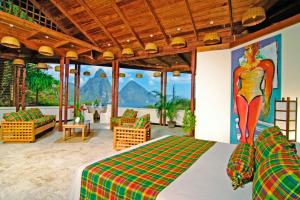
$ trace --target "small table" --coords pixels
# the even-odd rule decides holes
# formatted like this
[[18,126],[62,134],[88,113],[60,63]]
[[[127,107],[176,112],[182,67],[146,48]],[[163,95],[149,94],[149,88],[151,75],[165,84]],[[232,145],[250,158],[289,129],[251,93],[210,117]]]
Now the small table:
[[75,123],[75,122],[68,124],[64,124],[63,127],[63,140],[66,140],[67,134],[69,131],[69,137],[70,137],[72,133],[72,128],[74,133],[76,128],[81,129],[82,133],[82,140],[86,139],[85,138],[85,131],[87,128],[89,134],[90,132],[90,121],[83,121],[85,122]]

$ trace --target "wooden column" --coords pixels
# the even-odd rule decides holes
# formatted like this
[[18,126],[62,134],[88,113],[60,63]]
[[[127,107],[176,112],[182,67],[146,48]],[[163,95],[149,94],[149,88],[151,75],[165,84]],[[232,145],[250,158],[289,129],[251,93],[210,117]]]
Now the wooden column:
[[[75,73],[74,78],[74,94],[73,98],[74,104],[74,109],[77,101],[77,88],[78,90],[77,86],[78,82],[77,84],[78,78],[78,74],[79,73]],[[78,72],[78,65],[79,64],[75,63],[75,68],[76,72]],[[75,111],[74,113],[74,118],[75,116]]]
[[119,62],[117,61],[115,61],[115,116],[118,116],[118,97],[119,81]]
[[[166,103],[167,98],[166,100],[167,86],[167,72],[163,72],[164,79],[163,80],[163,92],[164,100]],[[166,110],[162,111],[164,112],[163,119],[163,124],[165,127],[166,123]]]
[[191,62],[191,93],[190,108],[192,113],[194,113],[195,109],[195,83],[196,67],[196,50],[194,50],[192,51]]
[[69,60],[70,59],[66,58],[65,67],[65,80],[64,101],[64,124],[66,124],[68,120],[68,91],[69,75]]
[[60,62],[60,79],[59,96],[59,125],[58,130],[61,131],[62,131],[62,125],[63,109],[63,93],[64,89],[63,91],[64,83],[63,85],[64,81],[64,71],[65,57],[61,57]]
[[[160,93],[162,96],[163,92],[163,83],[164,77],[163,72],[161,72],[161,76],[160,87]],[[161,109],[160,113],[160,117],[159,122],[161,126],[163,123],[163,112]]]
[[20,81],[21,69],[22,68],[18,67],[16,69],[16,85],[15,96],[15,100],[16,112],[18,112],[20,108],[20,94],[19,96],[20,92]]
[[116,62],[112,61],[112,95],[111,99],[112,97],[111,102],[111,117],[116,117],[115,114],[115,77],[114,79],[115,75],[115,63]]
[[80,102],[80,81],[81,67],[80,63],[78,63],[77,66],[78,73],[77,74],[77,102]]
[[26,67],[23,68],[22,83],[22,95],[21,102],[22,110],[25,110],[25,105],[26,89]]

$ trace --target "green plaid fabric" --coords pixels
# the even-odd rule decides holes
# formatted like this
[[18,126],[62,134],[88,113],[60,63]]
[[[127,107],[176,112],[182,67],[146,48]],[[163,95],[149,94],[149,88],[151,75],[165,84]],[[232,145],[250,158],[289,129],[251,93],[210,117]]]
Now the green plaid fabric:
[[134,128],[143,128],[145,126],[146,122],[145,118],[138,118],[135,123],[133,127]]
[[35,119],[33,120],[35,128],[41,127],[42,126],[48,123],[44,118],[37,118],[39,119]]
[[111,120],[112,123],[120,123],[121,121],[121,117],[112,117]]
[[276,154],[264,160],[259,166],[253,180],[253,188],[252,199],[257,200],[300,200],[300,159],[297,155],[291,156],[287,156],[283,154]]
[[132,109],[126,109],[122,116],[122,118],[136,118],[137,114],[137,111],[135,111]]
[[22,120],[23,121],[30,121],[31,119],[31,118],[27,111],[19,111],[18,113]]
[[43,117],[43,115],[39,108],[31,108],[27,110],[28,113],[31,119],[34,119],[32,120],[37,119]]
[[259,145],[264,143],[265,140],[268,140],[269,136],[270,137],[282,136],[281,129],[277,126],[273,126],[275,127],[270,127],[263,130],[258,136],[256,140],[256,146],[260,146]]
[[22,121],[22,119],[20,115],[16,112],[13,112],[9,113],[4,113],[3,115],[3,119],[5,119],[7,121]]
[[87,199],[92,200],[99,199],[104,200],[108,199],[119,200],[124,200],[155,199],[160,192],[186,170],[204,153],[212,146],[214,145],[214,142],[199,140],[187,137],[181,137],[171,136],[127,152],[111,157],[95,163],[85,168],[82,173],[81,188],[81,195],[80,199]]
[[44,117],[43,117],[47,123],[49,123],[55,120],[56,120],[56,116],[54,115],[44,115]]
[[227,173],[228,175],[231,179],[233,188],[236,189],[253,180],[254,170],[255,164],[254,166],[255,149],[253,145],[247,144],[239,144],[235,149],[232,154],[229,160],[227,167]]

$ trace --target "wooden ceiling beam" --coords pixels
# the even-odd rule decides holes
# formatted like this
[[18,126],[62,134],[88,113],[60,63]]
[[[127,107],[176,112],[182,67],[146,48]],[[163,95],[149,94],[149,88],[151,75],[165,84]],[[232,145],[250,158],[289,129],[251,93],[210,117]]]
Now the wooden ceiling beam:
[[59,48],[71,42],[67,41],[60,41],[62,42],[58,42],[54,47],[55,48]]
[[160,31],[163,35],[165,41],[168,46],[169,41],[168,37],[159,19],[154,10],[154,8],[151,3],[150,0],[144,0],[144,1],[156,24]]
[[161,64],[162,62],[164,67],[165,66],[169,67],[172,65],[170,63],[162,59],[162,57],[156,57],[156,58]]
[[95,19],[96,24],[101,28],[107,37],[111,40],[114,45],[115,45],[120,49],[122,49],[122,46],[120,44],[112,35],[107,29],[104,25],[91,9],[87,3],[86,4],[85,0],[76,0],[87,12],[93,19],[94,21]]
[[231,35],[234,35],[234,30],[233,21],[234,23],[233,15],[232,0],[227,0],[228,7],[229,19],[230,23]]
[[38,9],[48,18],[58,26],[65,34],[72,35],[71,31],[70,31],[64,27],[64,26],[60,21],[55,19],[50,12],[49,12],[39,3],[35,0],[30,0],[31,3]]
[[176,55],[182,62],[187,64],[188,65],[192,64],[191,63],[191,61],[190,61],[180,53],[176,54]]
[[140,38],[134,30],[130,25],[126,17],[123,13],[122,11],[116,3],[114,3],[112,4],[114,9],[118,14],[122,20],[128,28],[129,29],[131,33],[135,38],[138,42],[140,46],[144,49],[144,45]]
[[77,22],[73,19],[71,15],[69,15],[67,11],[58,3],[59,1],[54,0],[50,0],[53,5],[63,13],[63,15],[64,15],[79,29],[84,36],[88,38],[90,42],[92,42],[95,46],[99,46],[98,45],[95,40],[91,37],[90,36]]
[[192,15],[191,8],[190,10],[190,5],[188,1],[189,0],[184,0],[185,6],[187,10],[191,23],[192,24],[195,37],[196,41],[198,41],[198,37],[197,30],[195,24],[194,19]]

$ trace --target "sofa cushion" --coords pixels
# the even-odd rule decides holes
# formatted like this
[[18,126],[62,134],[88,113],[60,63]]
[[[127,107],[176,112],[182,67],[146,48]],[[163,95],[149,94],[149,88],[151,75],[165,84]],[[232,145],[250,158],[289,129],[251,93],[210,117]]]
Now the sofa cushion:
[[147,122],[145,118],[141,117],[137,119],[133,126],[133,128],[144,128]]
[[43,117],[46,122],[49,123],[55,120],[56,118],[56,116],[54,115],[44,115],[44,117]]
[[256,140],[256,146],[260,145],[262,142],[263,144],[266,139],[267,141],[269,137],[273,137],[282,136],[281,129],[277,126],[273,126],[275,127],[270,127],[263,130],[258,136]]
[[137,111],[135,111],[132,109],[126,109],[122,116],[124,118],[136,118],[137,114]]
[[284,199],[289,200],[295,199],[300,199],[300,159],[297,155],[289,156],[277,154],[278,155],[273,155],[263,161],[256,170],[255,175],[253,181],[253,186],[252,199],[259,200],[272,199],[276,199],[280,200]]
[[34,120],[35,119],[37,119],[43,117],[43,115],[39,108],[31,108],[27,110],[28,115],[29,113],[30,118]]
[[21,118],[22,121],[28,121],[32,120],[28,112],[26,111],[19,111],[18,113]]
[[232,185],[233,189],[238,189],[236,188],[241,187],[245,184],[251,181],[252,181],[254,173],[254,166],[255,168],[254,162],[255,150],[254,145],[246,144],[239,144],[235,149],[232,154],[229,160],[227,167],[227,173],[230,178],[232,181]]
[[34,121],[34,125],[36,129],[37,128],[42,126],[48,123],[44,117],[36,119],[32,120]]
[[22,119],[18,113],[16,112],[12,112],[10,113],[4,113],[3,118],[4,120],[9,121],[22,121]]

